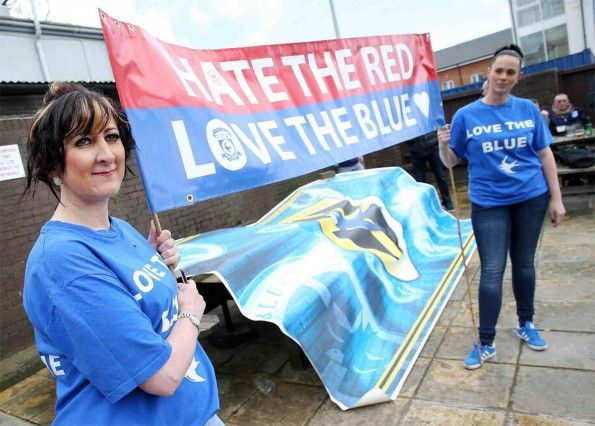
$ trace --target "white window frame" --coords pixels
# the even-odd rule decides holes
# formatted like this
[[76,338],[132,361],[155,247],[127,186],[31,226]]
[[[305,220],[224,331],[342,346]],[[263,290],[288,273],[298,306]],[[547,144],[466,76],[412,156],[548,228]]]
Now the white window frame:
[[481,82],[486,79],[485,78],[483,74],[484,73],[474,73],[470,75],[470,83],[474,83]]
[[455,87],[454,82],[454,80],[445,80],[442,84],[442,90],[444,90],[451,89]]

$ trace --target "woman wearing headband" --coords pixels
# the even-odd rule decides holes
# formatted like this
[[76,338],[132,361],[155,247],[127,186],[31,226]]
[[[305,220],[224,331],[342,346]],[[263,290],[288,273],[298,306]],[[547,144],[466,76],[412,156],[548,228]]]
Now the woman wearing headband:
[[34,328],[37,351],[57,381],[56,424],[81,425],[129,425],[186,425],[221,424],[216,415],[219,406],[215,376],[210,362],[197,340],[199,323],[206,304],[193,284],[177,284],[168,267],[177,265],[180,256],[168,230],[157,236],[153,228],[148,242],[128,223],[109,215],[108,202],[119,190],[125,175],[126,161],[134,144],[124,112],[104,96],[77,84],[53,83],[33,121],[28,140],[27,192],[40,181],[46,184],[59,201],[51,219],[44,225],[27,261],[23,299],[26,312]]
[[502,303],[502,283],[508,254],[511,258],[513,291],[516,301],[519,326],[515,332],[532,350],[545,350],[548,346],[533,324],[535,283],[534,256],[543,221],[548,205],[551,220],[554,226],[560,224],[565,214],[553,155],[549,147],[552,138],[539,111],[531,101],[513,96],[510,92],[520,78],[523,56],[519,47],[512,44],[496,51],[489,68],[487,93],[484,97],[462,108],[453,116],[452,127],[445,126],[438,130],[441,160],[451,168],[464,156],[468,161],[469,195],[472,206],[471,218],[476,239],[481,265],[479,292],[479,333],[481,348],[476,343],[463,363],[468,370],[478,368],[483,361],[496,355],[495,338],[496,326]]

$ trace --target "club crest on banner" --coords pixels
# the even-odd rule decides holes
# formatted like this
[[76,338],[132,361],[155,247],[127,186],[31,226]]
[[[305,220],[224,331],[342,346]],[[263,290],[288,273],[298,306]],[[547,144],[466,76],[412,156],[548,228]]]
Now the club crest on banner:
[[407,281],[416,279],[419,275],[408,254],[401,224],[389,214],[381,199],[370,196],[360,200],[326,198],[285,219],[280,223],[289,223],[316,220],[320,225],[322,232],[336,245],[347,250],[368,252],[378,257],[389,274],[400,280]]
[[140,27],[118,22],[101,11],[103,30],[121,103],[126,111],[137,146],[136,154],[151,212],[159,212],[304,175],[350,159],[383,149],[432,131],[444,123],[439,84],[429,37],[425,34],[390,35],[213,50],[194,49],[162,42]]

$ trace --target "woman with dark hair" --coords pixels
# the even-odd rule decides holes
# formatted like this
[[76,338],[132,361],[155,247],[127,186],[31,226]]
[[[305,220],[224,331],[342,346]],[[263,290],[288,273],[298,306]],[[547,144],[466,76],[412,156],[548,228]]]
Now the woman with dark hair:
[[34,188],[39,181],[46,183],[59,201],[52,217],[43,227],[27,261],[23,299],[26,312],[34,328],[37,348],[42,359],[57,380],[56,424],[173,424],[186,425],[221,424],[216,414],[219,407],[215,375],[208,358],[197,341],[199,323],[206,305],[193,282],[177,284],[167,265],[175,267],[180,255],[168,230],[157,236],[153,225],[148,242],[128,223],[109,215],[108,202],[119,190],[125,175],[126,161],[135,144],[124,112],[105,96],[77,84],[53,83],[33,121],[28,140],[27,183],[25,192]]
[[515,332],[532,350],[545,350],[548,346],[533,324],[535,283],[534,255],[548,203],[551,221],[555,226],[561,223],[565,214],[553,155],[549,147],[552,137],[537,109],[531,101],[513,96],[510,92],[520,78],[523,54],[517,45],[508,45],[496,51],[489,68],[487,92],[486,96],[458,110],[453,118],[452,127],[444,126],[438,130],[441,160],[451,168],[464,156],[468,161],[469,195],[472,206],[471,217],[481,264],[481,274],[479,288],[479,334],[481,347],[474,346],[464,362],[465,368],[474,369],[480,367],[482,361],[497,355],[494,341],[502,300],[502,283],[508,254],[511,258],[513,291],[516,300],[519,325]]

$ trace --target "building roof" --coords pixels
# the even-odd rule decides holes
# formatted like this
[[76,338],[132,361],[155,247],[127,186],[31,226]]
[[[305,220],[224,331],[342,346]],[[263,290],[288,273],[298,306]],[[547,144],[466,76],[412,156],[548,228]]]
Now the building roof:
[[436,63],[437,71],[443,71],[455,66],[478,61],[489,57],[499,48],[513,42],[512,28],[509,28],[504,30],[475,39],[444,49],[434,52]]
[[[60,80],[88,82],[114,82],[113,75],[101,29],[45,22],[40,23],[41,29],[41,36],[38,43],[33,20],[4,17],[0,17],[0,44],[2,48],[2,57],[0,61],[0,83],[41,83]],[[45,78],[39,50],[43,52],[48,72],[50,78]]]

